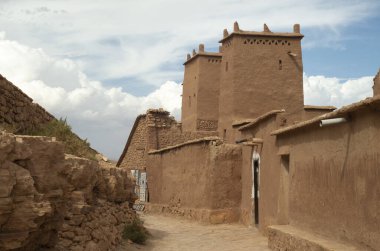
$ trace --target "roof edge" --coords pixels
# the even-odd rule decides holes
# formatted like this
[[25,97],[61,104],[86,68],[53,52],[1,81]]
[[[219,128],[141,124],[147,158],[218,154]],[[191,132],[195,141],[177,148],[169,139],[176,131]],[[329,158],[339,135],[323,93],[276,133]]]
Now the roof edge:
[[338,108],[334,106],[325,106],[309,105],[304,105],[304,110],[335,110]]
[[261,32],[249,31],[245,31],[239,30],[241,31],[234,31],[227,36],[223,38],[218,42],[221,43],[222,43],[235,35],[244,36],[250,36],[269,37],[278,37],[297,38],[301,38],[301,40],[304,36],[303,34],[299,33],[272,32]]
[[161,153],[175,149],[180,148],[187,145],[195,144],[204,142],[215,141],[221,140],[221,138],[216,136],[211,136],[209,137],[199,138],[194,140],[190,140],[176,145],[170,146],[156,150],[149,151],[148,153],[149,155],[154,154]]
[[239,127],[238,130],[241,131],[248,128],[252,127],[263,120],[279,113],[282,113],[286,111],[283,109],[280,110],[273,110],[266,113],[258,117],[251,122],[245,125]]
[[203,56],[218,57],[222,57],[222,53],[218,52],[199,52],[197,53],[189,59],[184,62],[183,65],[185,65],[192,61],[199,56]]
[[345,115],[348,113],[353,112],[365,107],[369,106],[374,103],[379,103],[380,105],[380,95],[378,95],[373,97],[365,99],[355,103],[341,107],[341,108],[331,112],[313,118],[309,120],[303,121],[287,127],[276,130],[272,132],[271,133],[272,136],[276,136],[282,134],[302,128],[313,124],[319,122],[324,119],[329,119],[334,118]]

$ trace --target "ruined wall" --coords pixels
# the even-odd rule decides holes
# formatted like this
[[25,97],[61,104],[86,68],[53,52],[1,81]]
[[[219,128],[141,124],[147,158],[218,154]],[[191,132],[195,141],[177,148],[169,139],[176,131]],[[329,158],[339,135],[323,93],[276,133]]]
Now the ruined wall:
[[146,166],[146,154],[148,137],[146,121],[146,115],[142,116],[139,116],[136,127],[131,136],[132,136],[131,141],[128,147],[128,150],[124,156],[122,161],[119,167],[130,169],[137,169],[144,170]]
[[45,123],[55,118],[50,114],[43,108],[37,104],[32,102],[34,101],[25,94],[18,88],[10,82],[0,75],[0,124],[6,124],[12,127],[16,131],[22,131],[26,129],[31,129],[35,127],[40,124]]
[[373,92],[373,96],[380,95],[380,69],[374,78]]
[[137,169],[144,170],[146,166],[147,153],[151,150],[159,149],[183,143],[187,141],[210,136],[215,136],[219,133],[215,131],[183,131],[181,123],[178,123],[170,114],[170,113],[161,109],[149,109],[145,115],[139,115],[131,132],[123,152],[118,162],[117,166],[129,169]]
[[378,212],[380,212],[380,186],[379,182],[380,176],[380,144],[378,140],[380,133],[380,117],[377,110],[363,109],[351,114],[350,122],[338,125],[321,128],[316,124],[277,136],[280,148],[290,146],[290,165],[289,210],[290,224],[302,228],[335,238],[345,240],[357,245],[363,245],[374,250],[380,250],[380,218]]
[[194,219],[215,223],[237,221],[239,216],[239,208],[241,193],[241,185],[240,181],[241,175],[241,149],[239,146],[222,144],[218,141],[206,141],[185,145],[168,150],[150,154],[147,169],[150,204],[159,205],[161,210],[165,212],[174,213]]
[[128,205],[128,200],[131,199],[132,187],[127,175],[127,171],[113,167],[99,166],[97,162],[71,156],[65,157],[62,144],[46,137],[17,136],[1,133],[0,142],[0,250],[40,250],[44,248],[55,250],[112,250],[120,240],[121,229],[125,223],[130,221],[135,217]]
[[[259,32],[247,32],[239,30],[236,23],[233,33],[222,40],[223,48],[222,68],[219,110],[220,115],[218,129],[221,135],[227,130],[226,135],[227,142],[232,143],[235,139],[234,131],[232,128],[232,121],[254,118],[269,111],[277,109],[284,109],[291,115],[296,115],[303,112],[303,70],[301,44],[302,36],[296,26],[293,33],[274,33],[269,31]],[[292,116],[289,116],[288,120],[292,120]]]
[[159,149],[183,143],[187,141],[199,138],[210,136],[216,136],[218,132],[214,131],[183,131],[181,125],[175,121],[174,117],[170,117],[168,112],[164,111],[154,110],[150,110],[147,114],[147,118],[148,142],[148,149],[151,150],[155,149]]

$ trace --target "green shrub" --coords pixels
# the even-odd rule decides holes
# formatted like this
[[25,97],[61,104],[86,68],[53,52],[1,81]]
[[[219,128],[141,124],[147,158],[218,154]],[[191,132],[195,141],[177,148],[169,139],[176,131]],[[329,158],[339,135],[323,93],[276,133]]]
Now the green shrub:
[[63,142],[65,148],[65,152],[69,154],[75,155],[81,157],[92,159],[95,159],[96,151],[92,149],[86,139],[83,140],[76,135],[76,134],[72,132],[71,127],[65,119],[60,118],[59,120],[53,120],[47,123],[41,125],[31,130],[26,130],[20,133],[26,135],[56,137],[57,140]]
[[123,232],[123,238],[128,240],[128,239],[135,243],[141,244],[145,244],[149,234],[148,232],[143,225],[143,222],[137,218],[130,223],[125,226]]

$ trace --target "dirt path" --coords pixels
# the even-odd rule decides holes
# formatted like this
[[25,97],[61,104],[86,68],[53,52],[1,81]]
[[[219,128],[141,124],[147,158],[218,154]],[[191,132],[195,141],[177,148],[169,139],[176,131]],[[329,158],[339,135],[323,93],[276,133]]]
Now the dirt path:
[[152,236],[145,246],[125,243],[117,251],[169,251],[173,250],[180,251],[236,251],[240,250],[261,251],[270,251],[267,247],[267,238],[263,237],[255,228],[249,228],[239,225],[229,225],[225,224],[219,225],[204,225],[179,218],[175,218],[156,215],[140,215]]

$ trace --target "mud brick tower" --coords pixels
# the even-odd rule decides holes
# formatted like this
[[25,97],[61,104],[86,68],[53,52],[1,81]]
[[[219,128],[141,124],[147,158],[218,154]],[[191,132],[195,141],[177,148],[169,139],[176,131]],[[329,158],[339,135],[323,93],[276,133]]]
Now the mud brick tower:
[[240,30],[237,22],[235,22],[233,32],[229,34],[227,30],[224,30],[224,36],[220,43],[222,43],[222,60],[220,76],[221,80],[219,98],[219,116],[218,127],[219,135],[228,142],[232,143],[235,139],[234,131],[232,127],[233,121],[257,117],[269,111],[276,109],[285,109],[291,118],[291,114],[295,114],[300,113],[303,109],[304,104],[303,93],[303,70],[301,46],[301,40],[303,36],[300,32],[300,26],[295,24],[292,33],[279,33],[271,32],[265,23],[263,32],[244,31]]
[[219,98],[220,74],[220,70],[222,55],[219,51],[219,53],[205,52],[203,44],[200,44],[198,53],[196,53],[194,49],[192,57],[188,54],[187,57],[187,61],[183,64],[185,65],[183,86],[182,107],[182,127],[184,131],[213,131],[217,130],[218,120]]

